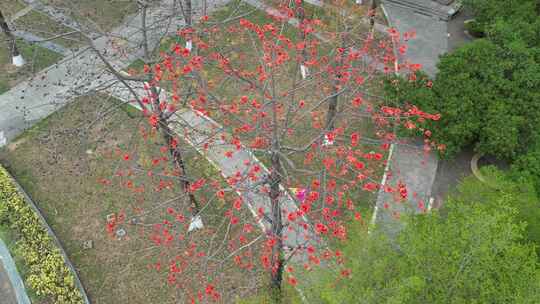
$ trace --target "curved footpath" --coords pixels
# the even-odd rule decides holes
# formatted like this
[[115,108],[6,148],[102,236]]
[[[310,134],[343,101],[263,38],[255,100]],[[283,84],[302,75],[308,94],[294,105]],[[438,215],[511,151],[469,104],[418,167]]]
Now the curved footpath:
[[15,263],[2,239],[0,239],[0,298],[2,304],[30,304],[30,301],[26,292],[22,279],[17,270]]

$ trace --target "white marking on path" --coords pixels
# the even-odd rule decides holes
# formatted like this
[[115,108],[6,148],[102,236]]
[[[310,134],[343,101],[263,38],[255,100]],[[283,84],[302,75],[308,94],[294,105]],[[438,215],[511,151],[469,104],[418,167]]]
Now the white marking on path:
[[5,136],[4,131],[0,131],[0,147],[1,147],[7,144],[7,138]]

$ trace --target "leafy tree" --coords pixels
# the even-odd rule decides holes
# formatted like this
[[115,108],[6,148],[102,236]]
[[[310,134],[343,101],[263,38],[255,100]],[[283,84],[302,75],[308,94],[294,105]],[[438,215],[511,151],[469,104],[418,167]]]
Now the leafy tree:
[[537,246],[537,250],[540,249],[540,203],[534,185],[530,176],[517,171],[506,173],[490,166],[481,169],[481,173],[486,179],[487,183],[483,183],[473,176],[466,177],[456,189],[458,199],[464,202],[479,202],[487,204],[502,196],[507,196],[511,198],[509,201],[512,207],[516,209],[516,219],[520,222],[527,223],[523,235],[525,241],[534,242]]
[[519,156],[513,164],[512,163],[511,173],[516,179],[523,178],[527,179],[531,181],[535,188],[537,193],[540,193],[540,144],[535,144],[526,154]]
[[420,122],[418,130],[423,131],[423,127],[432,130],[434,139],[446,146],[444,155],[448,156],[460,151],[464,146],[472,145],[480,152],[511,160],[527,152],[528,148],[534,144],[534,130],[539,126],[540,96],[540,19],[535,9],[535,1],[468,0],[464,3],[471,7],[476,16],[478,25],[486,35],[486,39],[480,39],[463,46],[452,53],[442,56],[438,66],[439,72],[433,82],[427,87],[427,80],[421,75],[411,75],[408,81],[391,79],[386,87],[386,92],[398,102],[409,102],[419,106],[423,109],[440,113],[441,121],[435,124]]
[[487,39],[479,39],[461,48],[450,54],[444,55],[438,65],[439,71],[430,89],[423,77],[415,76],[416,80],[391,80],[386,87],[389,95],[399,102],[408,102],[413,103],[428,111],[435,111],[441,114],[441,121],[425,123],[419,120],[420,131],[426,128],[431,130],[436,141],[447,146],[444,155],[451,155],[460,151],[463,147],[474,144],[477,151],[502,158],[513,159],[517,156],[524,153],[533,141],[534,131],[539,124],[540,110],[538,102],[540,98],[540,69],[536,62],[536,53],[518,40],[504,48]]
[[465,0],[464,4],[472,9],[475,16],[475,20],[485,33],[492,37],[497,36],[501,29],[508,30],[508,33],[513,32],[513,40],[517,37],[529,36],[532,40],[538,42],[538,38],[533,35],[529,35],[534,27],[538,25],[538,12],[536,9],[537,1],[531,0]]
[[516,222],[516,210],[511,207],[514,197],[505,194],[499,196],[488,202],[468,201],[461,197],[450,199],[445,208],[445,212],[435,211],[425,215],[418,215],[407,219],[407,225],[396,241],[395,246],[389,241],[376,233],[368,236],[364,233],[357,243],[347,247],[346,251],[350,254],[355,253],[357,258],[348,262],[352,270],[350,280],[334,281],[328,280],[323,283],[322,299],[327,303],[536,303],[540,289],[539,280],[540,274],[533,245],[522,244],[524,225]]

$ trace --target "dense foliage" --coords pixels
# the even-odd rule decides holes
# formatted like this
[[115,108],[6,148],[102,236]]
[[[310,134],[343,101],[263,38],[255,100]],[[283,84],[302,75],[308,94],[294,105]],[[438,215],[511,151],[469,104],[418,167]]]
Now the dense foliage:
[[413,75],[407,79],[391,79],[386,88],[388,93],[395,101],[412,103],[428,111],[435,111],[441,113],[441,120],[435,124],[428,122],[419,124],[431,130],[435,139],[440,143],[446,145],[444,155],[451,155],[472,144],[478,152],[512,160],[528,151],[529,147],[535,144],[535,131],[540,125],[540,19],[535,10],[534,1],[502,1],[486,0],[478,1],[470,0],[470,4],[486,37],[463,46],[452,53],[442,56],[438,66],[439,72],[434,80],[429,81],[421,74]]
[[4,168],[0,167],[0,224],[8,224],[19,237],[16,247],[17,253],[21,255],[25,264],[28,268],[28,274],[25,281],[37,295],[49,298],[55,303],[64,304],[84,303],[81,294],[75,285],[73,275],[65,264],[63,257],[44,227],[39,218],[18,191]]
[[540,289],[539,279],[540,273],[534,246],[526,243],[523,237],[525,224],[518,221],[520,214],[511,206],[521,203],[521,198],[517,198],[513,193],[488,191],[476,197],[469,191],[474,184],[470,184],[462,191],[466,192],[448,200],[444,210],[434,212],[409,218],[406,226],[394,244],[376,233],[359,238],[357,243],[349,245],[346,250],[350,254],[354,252],[357,258],[348,262],[351,269],[351,279],[337,282],[330,279],[324,283],[322,295],[325,303],[535,303]]
[[493,167],[485,167],[480,171],[488,183],[482,182],[473,176],[466,177],[457,188],[455,193],[455,197],[464,203],[471,202],[480,202],[486,204],[490,202],[495,201],[502,196],[510,197],[509,202],[511,206],[516,209],[516,221],[527,224],[523,233],[524,241],[534,243],[537,247],[537,253],[540,254],[540,201],[534,186],[534,180],[521,172],[513,170],[507,173],[501,171]]
[[505,36],[509,42],[517,39],[521,39],[537,46],[539,42],[538,30],[540,23],[538,16],[540,9],[540,2],[533,0],[465,0],[464,4],[471,9],[479,26],[483,32],[490,36],[491,39],[499,40]]

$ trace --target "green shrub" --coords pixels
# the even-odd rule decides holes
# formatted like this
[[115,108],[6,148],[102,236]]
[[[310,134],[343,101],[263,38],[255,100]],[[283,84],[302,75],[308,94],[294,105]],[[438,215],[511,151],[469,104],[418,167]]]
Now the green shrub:
[[520,156],[513,162],[510,173],[515,179],[524,178],[530,180],[533,184],[537,193],[540,193],[540,140],[525,154]]
[[29,287],[39,296],[50,298],[57,304],[65,304],[84,303],[82,296],[75,284],[74,277],[70,270],[66,265],[60,251],[57,247],[38,216],[26,202],[24,197],[19,192],[8,173],[0,165],[0,222],[8,225],[18,236],[15,250],[22,258],[28,269],[26,280]]

